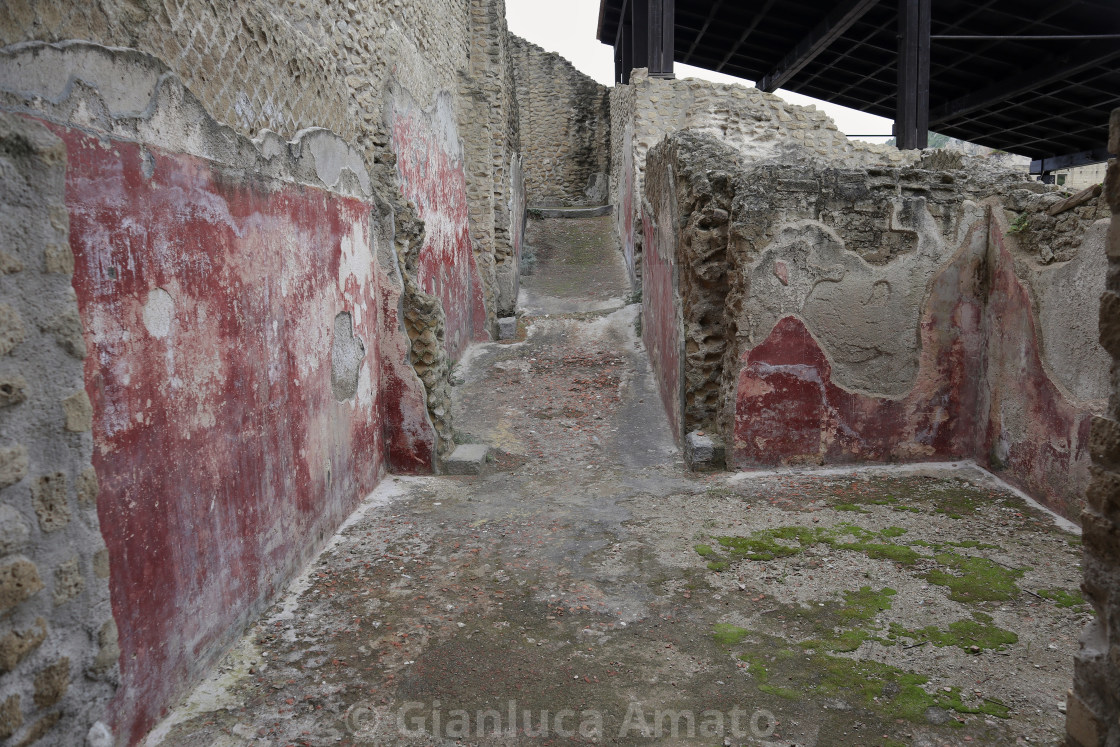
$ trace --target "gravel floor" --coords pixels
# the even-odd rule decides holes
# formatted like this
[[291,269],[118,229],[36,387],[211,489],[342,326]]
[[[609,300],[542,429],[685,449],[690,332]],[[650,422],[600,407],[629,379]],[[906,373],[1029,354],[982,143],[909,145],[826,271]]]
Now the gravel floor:
[[[569,289],[548,273],[573,273],[570,263],[537,263],[537,295],[517,341],[476,346],[458,368],[454,411],[460,440],[490,443],[495,457],[481,477],[388,478],[208,679],[149,738],[150,745],[523,744],[873,745],[1054,744],[1063,734],[1062,706],[1080,630],[1090,614],[1080,598],[1080,541],[978,468],[968,464],[698,475],[687,472],[671,436],[644,352],[634,334],[639,307],[625,304],[626,282],[608,244],[582,251],[599,281]],[[563,225],[549,227],[553,256],[564,256]],[[571,311],[569,300],[590,297],[596,311]]]

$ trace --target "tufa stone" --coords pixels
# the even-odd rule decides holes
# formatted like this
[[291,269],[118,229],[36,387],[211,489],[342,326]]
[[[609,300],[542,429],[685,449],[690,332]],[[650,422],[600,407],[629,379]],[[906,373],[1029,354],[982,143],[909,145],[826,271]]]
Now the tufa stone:
[[96,505],[99,488],[98,478],[93,467],[87,467],[78,477],[76,483],[76,491],[79,504],[84,507],[92,507]]
[[104,674],[116,666],[120,656],[119,639],[118,629],[114,619],[110,619],[101,626],[98,635],[98,651],[90,670],[96,675]]
[[13,554],[23,549],[29,541],[31,531],[29,526],[20,512],[9,504],[0,504],[0,556],[5,556]]
[[70,683],[70,661],[68,657],[63,657],[42,670],[35,676],[33,698],[36,706],[40,708],[47,708],[58,702],[65,694]]
[[62,404],[66,419],[66,430],[74,432],[86,432],[92,430],[92,406],[86,392],[82,389],[63,400]]
[[10,304],[0,302],[0,356],[7,355],[17,346],[26,339],[26,330],[19,314]]
[[85,580],[80,568],[80,558],[76,555],[59,565],[55,571],[55,580],[53,594],[53,600],[56,607],[63,604],[81,593],[84,588]]
[[24,737],[15,747],[28,747],[43,738],[62,718],[62,711],[55,711],[38,720],[27,732]]
[[10,672],[44,641],[47,635],[47,621],[40,616],[35,622],[33,627],[23,631],[11,631],[0,639],[0,673]]
[[14,447],[0,449],[0,489],[13,485],[27,476],[29,467],[27,450],[20,444]]
[[26,400],[27,394],[27,384],[24,378],[18,375],[10,375],[8,376],[0,376],[0,407],[5,407],[15,405],[21,403]]
[[23,724],[20,706],[20,695],[12,695],[5,700],[0,706],[0,739],[7,739],[19,729]]
[[38,517],[40,527],[43,532],[52,532],[63,528],[70,522],[71,514],[67,493],[66,478],[62,471],[53,474],[40,477],[32,487],[32,505]]
[[110,567],[109,552],[107,548],[102,548],[95,553],[93,557],[93,570],[97,578],[106,579],[110,576]]
[[44,254],[46,272],[59,274],[72,275],[75,267],[75,262],[73,254],[69,246],[51,244],[46,247]]
[[28,560],[21,559],[0,567],[0,613],[21,603],[44,588],[36,566]]

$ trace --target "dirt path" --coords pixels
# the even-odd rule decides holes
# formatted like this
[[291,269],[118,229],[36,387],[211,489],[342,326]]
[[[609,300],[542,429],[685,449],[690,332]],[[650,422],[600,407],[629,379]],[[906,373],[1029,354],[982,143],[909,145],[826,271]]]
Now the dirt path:
[[[1071,677],[1071,658],[1088,612],[1078,596],[1080,541],[970,465],[709,475],[693,475],[683,468],[634,329],[639,307],[623,305],[627,288],[613,249],[603,240],[580,266],[542,260],[525,285],[531,308],[523,340],[478,346],[461,365],[454,406],[460,440],[489,442],[497,453],[488,473],[477,477],[387,478],[279,603],[251,627],[237,649],[150,740],[168,745],[505,744],[782,744],[831,745],[1054,744],[1063,732],[1062,700]],[[570,312],[563,293],[598,304],[598,312]],[[564,255],[564,225],[550,227],[551,251]],[[590,229],[571,221],[576,243]],[[597,283],[571,282],[580,272],[594,275]]]

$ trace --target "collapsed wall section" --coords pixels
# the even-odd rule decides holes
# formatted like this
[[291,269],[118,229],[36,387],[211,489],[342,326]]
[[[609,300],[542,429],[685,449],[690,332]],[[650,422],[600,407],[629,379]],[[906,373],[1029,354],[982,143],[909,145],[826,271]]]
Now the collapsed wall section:
[[[1072,747],[1104,747],[1120,743],[1120,384],[1114,378],[1109,388],[1109,403],[1102,415],[1093,419],[1091,436],[1092,480],[1087,493],[1087,504],[1081,516],[1084,547],[1084,579],[1081,587],[1096,616],[1082,633],[1080,649],[1075,658],[1073,687],[1067,698],[1067,743]],[[1107,351],[1115,371],[1120,358],[1120,215],[1120,161],[1113,159],[1108,165],[1104,185],[1104,197],[1111,211],[1106,240],[1108,267],[1107,287],[1099,302],[1099,340]],[[1109,153],[1120,153],[1120,108],[1111,113]]]
[[[73,42],[65,45],[24,45],[3,55],[0,107],[42,123],[61,143],[71,258],[68,269],[79,312],[57,331],[84,352],[85,416],[92,428],[92,473],[74,478],[79,505],[95,506],[109,559],[94,571],[108,575],[116,628],[100,631],[106,647],[120,643],[120,687],[104,715],[121,743],[134,743],[215,660],[378,482],[388,464],[430,469],[436,445],[420,382],[406,360],[408,347],[399,317],[398,268],[392,251],[393,215],[376,195],[360,152],[326,130],[311,130],[290,143],[270,134],[253,143],[214,121],[189,91],[157,59],[138,53]],[[66,513],[67,488],[51,499]],[[85,567],[79,559],[74,570],[79,588]],[[74,682],[76,696],[94,687]]]
[[644,69],[635,70],[628,85],[615,85],[610,92],[610,200],[616,207],[616,230],[635,289],[640,291],[643,237],[641,199],[648,150],[668,135],[688,128],[712,134],[733,145],[738,152],[751,159],[773,158],[793,147],[830,158],[836,165],[901,164],[914,160],[913,154],[890,147],[849,141],[821,110],[788,104],[776,95],[739,85],[714,83],[695,79],[666,79],[649,77]]
[[611,125],[611,90],[582,73],[560,56],[511,34],[510,39],[524,153],[525,183],[529,204],[539,207],[575,206],[600,206],[610,202],[609,190]]
[[1037,252],[1022,248],[997,194],[1034,216],[1059,200],[1037,183],[969,161],[928,168],[941,154],[907,167],[838,165],[792,145],[771,161],[707,133],[688,131],[671,136],[649,152],[643,222],[653,222],[645,236],[659,248],[643,262],[643,285],[659,288],[671,283],[675,296],[661,290],[646,299],[642,327],[651,350],[675,328],[682,355],[653,363],[677,368],[659,373],[662,384],[679,379],[679,391],[665,394],[681,421],[678,437],[699,429],[724,440],[731,466],[977,458],[1066,515],[1075,515],[1088,477],[1088,421],[1100,404],[1107,382],[1107,361],[1083,321],[1104,279],[1101,225],[1086,225],[1077,248],[1063,261],[1040,261]]

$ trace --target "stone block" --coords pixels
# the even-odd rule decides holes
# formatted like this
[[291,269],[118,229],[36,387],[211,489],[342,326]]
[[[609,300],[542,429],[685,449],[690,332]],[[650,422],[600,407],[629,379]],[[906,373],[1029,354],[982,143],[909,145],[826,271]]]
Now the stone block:
[[1112,564],[1120,564],[1120,528],[1106,518],[1090,511],[1082,511],[1083,544],[1087,552],[1096,556],[1102,562]]
[[8,376],[0,376],[0,407],[6,407],[15,405],[21,403],[27,399],[27,384],[23,376],[13,375]]
[[1120,358],[1120,296],[1110,290],[1102,294],[1099,308],[1100,340],[1102,347],[1115,358]]
[[69,275],[73,274],[75,266],[75,262],[73,254],[69,246],[54,244],[47,246],[44,251],[45,267],[47,273],[55,273]]
[[29,728],[24,737],[15,747],[28,747],[37,742],[49,733],[52,728],[61,720],[63,715],[61,711],[54,711],[41,718],[33,725]]
[[65,426],[66,430],[73,432],[86,432],[92,430],[92,423],[93,409],[87,394],[84,389],[76,392],[62,401],[66,421]]
[[0,556],[7,556],[20,551],[26,546],[30,538],[31,529],[21,513],[13,507],[7,504],[0,504]]
[[37,568],[33,563],[27,560],[18,560],[0,567],[0,612],[7,610],[26,600],[44,587]]
[[1102,468],[1094,464],[1091,468],[1092,479],[1087,490],[1087,503],[1090,508],[1106,516],[1120,507],[1120,474]]
[[86,358],[86,351],[80,318],[75,310],[70,309],[61,313],[54,317],[43,322],[40,326],[42,331],[53,335],[58,345],[71,356],[80,360]]
[[45,640],[47,635],[47,621],[40,616],[35,622],[33,627],[23,631],[11,631],[0,639],[0,673],[10,672]]
[[81,593],[84,588],[85,579],[82,573],[79,557],[75,555],[69,560],[59,565],[55,571],[55,579],[53,593],[53,601],[56,606],[63,604]]
[[1074,747],[1096,747],[1103,744],[1102,738],[1107,732],[1100,720],[1076,693],[1071,690],[1067,692],[1067,711],[1066,722],[1067,736]]
[[88,467],[78,477],[76,483],[76,492],[79,505],[87,508],[96,506],[96,503],[99,490],[99,485],[96,473],[93,467]]
[[507,340],[516,339],[517,335],[517,328],[518,320],[516,316],[498,318],[499,334],[499,340]]
[[23,724],[19,695],[12,695],[5,700],[0,706],[0,739],[6,739],[12,736]]
[[43,532],[52,532],[61,529],[67,525],[72,517],[67,494],[66,478],[63,473],[58,472],[53,474],[41,476],[32,486],[32,505],[38,517],[40,527]]
[[686,462],[692,471],[707,471],[724,469],[725,451],[720,441],[700,431],[692,431],[685,436],[685,456]]
[[110,619],[103,624],[98,633],[98,652],[91,667],[92,674],[103,675],[116,665],[120,657],[119,638],[118,629],[114,619]]
[[68,657],[63,657],[39,672],[34,679],[34,691],[33,698],[36,706],[40,708],[46,708],[55,704],[65,695],[70,683],[70,661]]
[[456,447],[450,456],[446,458],[443,465],[445,474],[452,475],[477,475],[482,473],[485,466],[490,447],[484,444],[464,444]]
[[0,449],[0,489],[13,485],[27,476],[29,465],[26,449],[20,444],[14,447]]
[[102,548],[93,555],[93,569],[96,577],[102,579],[108,579],[110,574],[110,567],[109,552],[107,548]]
[[6,252],[0,250],[0,275],[13,274],[23,270],[23,264],[18,258]]
[[1114,467],[1120,463],[1120,423],[1107,418],[1092,417],[1090,440],[1090,455],[1096,464],[1106,467]]
[[18,345],[26,339],[26,329],[18,312],[9,304],[0,302],[0,356],[7,355]]

